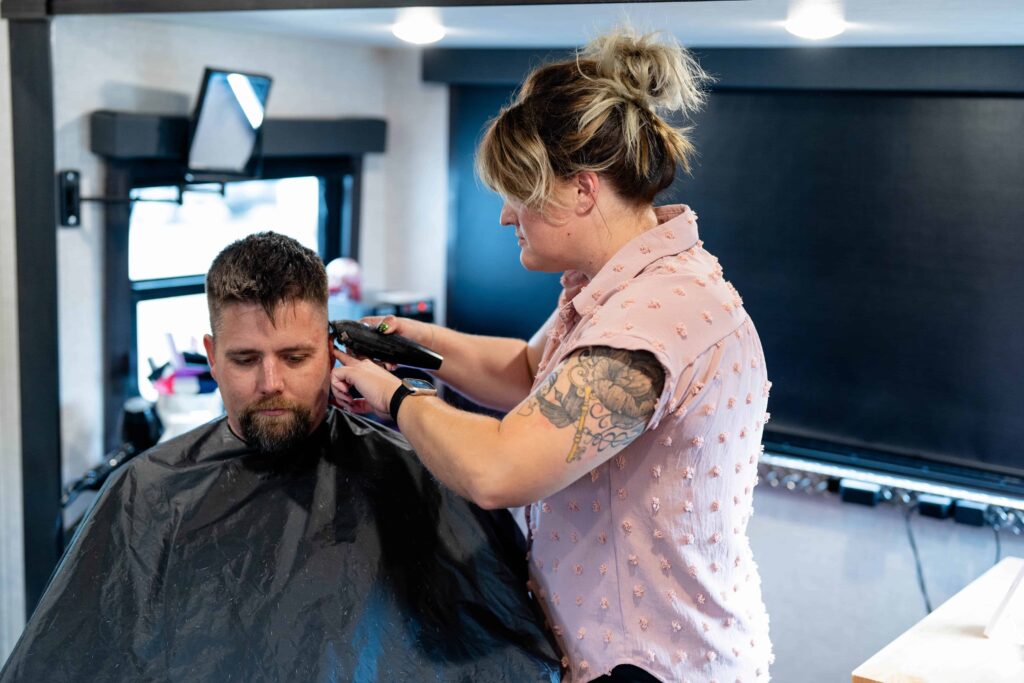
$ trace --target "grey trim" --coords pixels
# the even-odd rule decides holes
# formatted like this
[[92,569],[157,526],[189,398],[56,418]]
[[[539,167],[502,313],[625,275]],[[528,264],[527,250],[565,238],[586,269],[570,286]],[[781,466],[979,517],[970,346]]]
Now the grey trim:
[[[48,10],[45,1],[35,0],[4,0],[0,13],[5,17],[15,18],[17,12],[32,11],[32,17],[78,14],[163,13],[219,11],[281,10],[408,7],[420,6],[424,3],[413,0],[51,0]],[[512,4],[530,5],[577,4],[602,4],[620,2],[622,0],[521,0],[511,4],[509,0],[436,0],[431,6],[500,6]],[[643,0],[647,2],[700,2],[708,0]]]
[[348,189],[348,195],[343,207],[346,215],[347,227],[343,236],[345,242],[342,246],[342,255],[353,258],[362,263],[360,249],[362,205],[363,169],[363,159],[356,156],[353,160],[351,185]]
[[[718,79],[714,89],[840,90],[1008,94],[1024,94],[1024,47],[987,47],[826,48],[693,48],[703,67]],[[457,85],[518,85],[532,67],[545,61],[567,57],[573,53],[562,49],[430,49],[423,53],[423,80]]]
[[58,558],[57,522],[60,509],[61,468],[57,274],[57,218],[56,205],[52,68],[50,54],[50,21],[46,19],[9,22],[17,270],[18,294],[19,344],[26,608],[30,614],[41,596]]
[[[103,215],[102,313],[103,317],[102,333],[103,411],[102,415],[103,433],[103,453],[121,444],[119,427],[125,398],[135,394],[135,376],[130,370],[135,352],[134,338],[127,344],[121,344],[120,330],[129,330],[133,303],[129,277],[128,237],[131,207],[128,202],[119,202],[106,205]],[[131,174],[124,168],[108,168],[104,180],[104,194],[108,197],[127,197],[131,186]]]
[[204,292],[205,286],[205,274],[173,277],[148,280],[134,281],[131,287],[135,301],[142,301],[154,298],[165,298]]
[[747,88],[823,90],[899,91],[904,92],[1024,93],[1024,47],[986,47],[827,48],[823,49],[788,48],[781,49],[694,49],[705,69],[720,78],[715,88]]
[[48,8],[46,0],[3,0],[0,3],[0,18],[13,20],[36,19],[45,19],[48,15]]
[[541,63],[569,57],[573,51],[561,48],[511,49],[442,48],[433,48],[423,50],[422,67],[422,79],[427,82],[437,82],[452,85],[501,86],[518,86],[530,70]]
[[[328,120],[302,119],[268,119],[263,126],[262,155],[266,157],[308,157],[317,158],[379,153],[385,151],[387,123],[383,119],[365,118]],[[189,118],[179,116],[165,116],[107,111],[96,111],[90,117],[90,151],[110,159],[139,159],[185,161],[182,155],[187,148],[189,133]]]
[[263,155],[269,157],[281,156],[328,157],[385,152],[387,125],[384,119],[352,119],[331,120],[267,120],[263,129]]

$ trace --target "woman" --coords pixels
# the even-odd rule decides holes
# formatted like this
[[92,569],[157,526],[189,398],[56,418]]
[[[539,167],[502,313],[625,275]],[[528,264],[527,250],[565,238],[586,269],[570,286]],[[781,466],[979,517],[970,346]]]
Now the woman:
[[[702,102],[701,84],[707,77],[680,46],[622,31],[597,39],[575,59],[539,67],[529,75],[514,102],[491,123],[477,152],[480,176],[505,199],[500,223],[514,228],[527,270],[564,272],[558,308],[530,342],[473,336],[409,320],[385,318],[381,326],[434,348],[446,358],[438,377],[482,404],[508,412],[501,420],[465,413],[409,389],[375,364],[336,352],[343,364],[331,378],[335,399],[344,407],[392,415],[427,467],[448,486],[486,508],[525,505],[532,592],[543,607],[564,656],[567,680],[757,681],[766,681],[772,657],[758,576],[746,535],[769,388],[760,341],[737,293],[697,236],[696,214],[684,205],[654,208],[654,197],[673,182],[677,164],[688,170],[693,146],[656,112],[693,112]],[[353,386],[365,397],[365,406],[349,397]]]

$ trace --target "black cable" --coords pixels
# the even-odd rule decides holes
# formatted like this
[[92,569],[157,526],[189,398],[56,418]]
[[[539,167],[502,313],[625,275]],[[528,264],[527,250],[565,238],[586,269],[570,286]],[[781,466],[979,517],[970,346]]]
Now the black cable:
[[998,564],[1001,559],[1001,539],[999,533],[999,529],[993,524],[992,528],[995,538],[995,545],[996,549],[995,560],[994,564]]
[[917,577],[920,590],[924,600],[928,615],[933,611],[932,605],[927,590],[923,574],[923,570],[917,546],[911,524],[911,515],[918,509],[916,504],[907,508],[905,515],[905,521],[906,529],[915,562]]

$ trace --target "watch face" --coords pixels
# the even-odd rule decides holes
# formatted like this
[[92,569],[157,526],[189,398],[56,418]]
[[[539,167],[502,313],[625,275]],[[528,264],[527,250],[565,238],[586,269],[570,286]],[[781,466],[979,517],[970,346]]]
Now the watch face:
[[427,381],[415,378],[406,378],[403,382],[407,387],[415,392],[434,392],[435,389],[434,385]]

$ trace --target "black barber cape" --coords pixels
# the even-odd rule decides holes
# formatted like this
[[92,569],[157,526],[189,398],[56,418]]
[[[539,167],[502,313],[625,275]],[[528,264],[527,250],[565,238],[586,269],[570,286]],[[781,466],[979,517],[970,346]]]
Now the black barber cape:
[[223,418],[156,447],[132,461],[108,481],[55,572],[42,599],[0,675],[0,683],[197,681],[282,682],[558,681],[559,669],[553,650],[487,514],[444,489],[424,469],[403,437],[378,425],[331,408],[326,420],[299,449],[272,456],[258,454],[233,435]]

